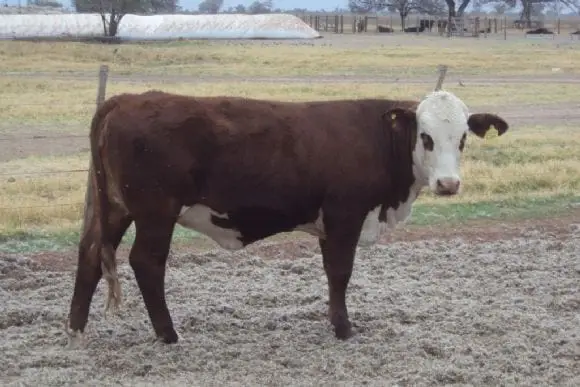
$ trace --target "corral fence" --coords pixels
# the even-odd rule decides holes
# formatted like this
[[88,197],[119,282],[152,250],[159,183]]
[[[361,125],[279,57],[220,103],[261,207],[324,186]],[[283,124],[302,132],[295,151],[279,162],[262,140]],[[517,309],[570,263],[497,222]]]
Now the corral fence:
[[478,16],[468,15],[452,18],[417,14],[407,17],[403,26],[399,15],[368,15],[346,14],[295,14],[302,20],[317,31],[339,34],[380,33],[390,33],[427,34],[443,36],[478,37],[486,37],[492,34],[500,34],[507,38],[510,32],[515,33],[537,35],[559,35],[563,33],[570,33],[572,38],[576,37],[580,40],[580,18],[532,20],[530,23],[512,19],[506,16]]

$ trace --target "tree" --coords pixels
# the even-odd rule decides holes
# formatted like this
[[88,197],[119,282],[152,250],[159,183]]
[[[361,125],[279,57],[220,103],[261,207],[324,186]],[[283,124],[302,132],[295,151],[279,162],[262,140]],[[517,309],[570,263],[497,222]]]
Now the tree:
[[177,6],[177,0],[72,0],[72,4],[78,13],[99,13],[103,24],[104,36],[111,37],[116,36],[120,22],[125,15],[129,13],[142,14],[169,13],[175,13]]
[[[521,5],[520,20],[526,28],[530,28],[532,16],[538,17],[543,14],[545,10],[549,10],[550,8],[554,8],[554,11],[557,15],[558,11],[558,1],[556,0],[479,0],[483,4],[493,4],[497,12],[515,8],[518,4]],[[565,7],[577,13],[580,8],[580,0],[559,0],[560,8]]]
[[430,15],[440,14],[442,8],[442,4],[440,0],[349,0],[348,6],[351,12],[358,13],[380,12],[385,9],[387,9],[392,12],[398,12],[401,19],[401,24],[403,31],[405,27],[405,21],[408,15],[412,12],[419,12]]
[[217,14],[222,7],[224,2],[224,0],[204,0],[199,4],[198,9],[200,13],[209,14]]
[[271,0],[256,0],[247,7],[247,13],[250,14],[264,14],[271,13],[273,8],[273,1]]
[[448,16],[450,23],[452,18],[459,17],[463,16],[464,13],[471,0],[461,0],[461,3],[460,3],[458,8],[456,8],[456,4],[455,0],[445,0],[446,3],[448,8]]
[[223,11],[222,12],[229,14],[245,14],[246,12],[246,7],[242,4],[238,4],[237,6],[233,7],[231,6],[226,9]]
[[499,15],[503,15],[507,10],[508,7],[507,7],[505,3],[498,3],[494,5],[494,9],[495,13]]
[[61,8],[64,6],[59,1],[51,0],[27,0],[27,5],[32,5],[48,7],[55,8]]

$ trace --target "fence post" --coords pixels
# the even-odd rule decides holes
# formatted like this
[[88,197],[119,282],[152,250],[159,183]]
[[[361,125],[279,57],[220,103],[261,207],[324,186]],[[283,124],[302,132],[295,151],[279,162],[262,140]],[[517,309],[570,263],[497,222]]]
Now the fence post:
[[504,34],[504,40],[507,40],[507,17],[504,16],[503,24]]
[[418,14],[416,17],[416,35],[419,35],[419,31],[420,17]]
[[[93,172],[92,155],[89,158],[89,164],[87,186],[85,197],[85,205],[84,209],[82,231],[81,238],[83,237],[90,222],[90,215],[93,211],[93,198],[92,193],[93,189],[92,170]],[[96,101],[96,110],[105,102],[106,88],[109,69],[107,65],[101,65],[99,71],[99,80]]]

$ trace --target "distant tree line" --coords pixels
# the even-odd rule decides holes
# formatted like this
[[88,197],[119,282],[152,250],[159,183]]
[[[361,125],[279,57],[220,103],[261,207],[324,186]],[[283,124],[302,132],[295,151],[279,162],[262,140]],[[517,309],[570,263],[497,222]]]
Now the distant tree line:
[[[351,12],[360,13],[364,13],[379,12],[387,10],[390,12],[396,12],[400,15],[403,28],[404,28],[406,17],[411,13],[417,13],[429,15],[441,15],[446,14],[449,18],[462,17],[472,0],[354,0],[349,0],[348,5]],[[550,8],[553,10],[560,5],[572,10],[578,14],[580,10],[580,0],[531,0],[473,0],[473,6],[474,10],[480,10],[485,5],[492,5],[498,14],[502,14],[521,5],[520,20],[525,21],[528,27],[530,26],[532,17],[541,15]]]

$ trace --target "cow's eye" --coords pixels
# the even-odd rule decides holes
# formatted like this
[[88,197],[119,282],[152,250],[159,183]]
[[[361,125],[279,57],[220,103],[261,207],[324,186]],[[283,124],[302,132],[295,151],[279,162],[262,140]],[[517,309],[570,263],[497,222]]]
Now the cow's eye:
[[464,133],[460,141],[459,148],[460,151],[462,152],[464,148],[466,139],[466,133]]
[[434,146],[434,143],[430,135],[429,135],[425,133],[421,133],[420,135],[423,143],[424,149],[428,151],[432,151]]

